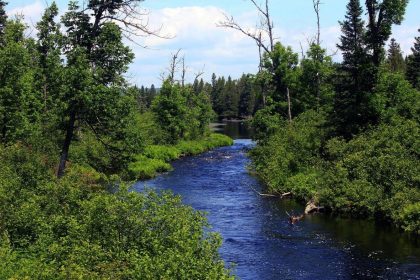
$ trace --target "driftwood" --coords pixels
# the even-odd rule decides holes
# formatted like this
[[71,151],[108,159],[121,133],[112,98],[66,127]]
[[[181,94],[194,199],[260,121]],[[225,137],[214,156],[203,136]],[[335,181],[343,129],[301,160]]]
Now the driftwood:
[[257,194],[263,197],[275,197],[282,198],[287,197],[292,195],[292,193],[291,192],[287,192],[282,194],[271,194],[261,193],[256,190],[257,189],[252,188]]
[[286,215],[287,214],[289,218],[289,222],[293,225],[300,221],[300,220],[304,219],[305,214],[299,215],[301,216],[291,215],[286,211]]
[[291,215],[286,211],[287,216],[288,214],[290,224],[294,225],[298,222],[304,219],[305,216],[308,215],[318,212],[324,209],[325,208],[321,206],[317,206],[313,200],[310,200],[306,205],[304,213],[300,215]]
[[313,200],[311,200],[306,204],[305,211],[305,215],[313,213],[318,212],[324,209],[324,207],[321,207],[317,206]]

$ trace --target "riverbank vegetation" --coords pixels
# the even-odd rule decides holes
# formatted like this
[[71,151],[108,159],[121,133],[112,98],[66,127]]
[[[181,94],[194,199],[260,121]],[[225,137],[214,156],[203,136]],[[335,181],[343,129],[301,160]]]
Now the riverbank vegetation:
[[128,191],[125,180],[150,177],[156,172],[170,169],[168,162],[180,156],[199,153],[217,146],[231,144],[231,139],[208,132],[209,122],[214,115],[209,96],[204,92],[193,92],[193,85],[178,83],[168,77],[157,94],[145,101],[142,90],[128,84],[123,76],[134,56],[132,52],[123,42],[123,35],[154,34],[134,18],[141,16],[133,9],[137,1],[88,1],[83,9],[75,0],[70,2],[68,11],[59,19],[57,5],[53,2],[45,11],[40,22],[36,23],[36,36],[28,37],[22,18],[7,19],[4,0],[0,0],[0,262],[0,279],[7,279],[209,279],[230,279],[230,275],[219,255],[220,237],[211,232],[203,214],[181,204],[180,198],[168,193],[159,194],[149,191],[140,194]]
[[420,97],[419,79],[420,37],[415,38],[412,54],[404,59],[397,41],[392,40],[386,53],[385,46],[392,33],[392,26],[403,21],[407,1],[366,1],[364,10],[359,0],[349,0],[344,20],[340,22],[342,33],[338,47],[344,57],[342,62],[334,63],[326,50],[321,47],[319,23],[320,17],[320,1],[314,1],[314,7],[318,20],[318,34],[310,43],[308,51],[300,56],[292,49],[274,40],[268,6],[259,7],[263,24],[261,34],[249,33],[230,17],[220,25],[247,33],[265,51],[261,58],[261,69],[255,78],[264,86],[263,94],[265,102],[252,121],[256,131],[257,146],[251,153],[254,168],[267,186],[268,192],[273,194],[292,193],[294,197],[304,202],[310,201],[336,213],[391,222],[407,231],[420,233],[419,129]]

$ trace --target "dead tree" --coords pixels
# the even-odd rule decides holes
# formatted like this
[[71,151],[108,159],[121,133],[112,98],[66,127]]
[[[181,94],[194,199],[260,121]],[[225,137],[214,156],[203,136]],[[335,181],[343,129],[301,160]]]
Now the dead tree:
[[[273,31],[274,27],[274,24],[271,18],[269,7],[269,1],[265,0],[264,5],[260,5],[254,0],[249,0],[255,7],[260,17],[260,23],[254,28],[243,28],[240,24],[236,22],[234,18],[225,14],[225,20],[218,23],[218,27],[223,27],[233,29],[238,31],[250,38],[255,42],[258,48],[259,56],[259,70],[262,71],[263,65],[262,61],[263,59],[263,51],[269,55],[274,49],[275,39]],[[264,85],[262,89],[263,104],[265,107],[265,99],[266,101]]]
[[179,56],[181,49],[178,49],[177,52],[173,53],[171,59],[170,64],[168,69],[169,73],[169,77],[168,77],[171,84],[173,84],[175,81],[175,75],[177,71],[178,67],[178,66],[183,60],[180,61]]
[[[320,0],[313,0],[313,6],[317,19],[317,27],[316,44],[319,48],[320,46],[320,4],[321,4]],[[316,74],[316,90],[317,106],[317,110],[319,110],[320,104],[320,86],[321,80],[320,82],[319,68],[318,71]],[[321,54],[317,54],[316,58],[315,58],[320,64],[321,62],[321,58],[318,56]]]

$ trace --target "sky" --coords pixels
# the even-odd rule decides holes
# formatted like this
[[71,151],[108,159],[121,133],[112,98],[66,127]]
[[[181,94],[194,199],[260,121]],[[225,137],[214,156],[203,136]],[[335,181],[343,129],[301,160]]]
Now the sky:
[[[181,48],[181,55],[185,56],[185,60],[187,67],[187,79],[192,80],[198,72],[204,72],[202,77],[208,81],[213,73],[219,76],[239,77],[244,73],[256,73],[258,65],[258,49],[253,41],[237,31],[218,27],[217,23],[224,19],[224,14],[232,15],[241,26],[253,28],[259,20],[254,7],[249,0],[146,0],[140,3],[140,8],[148,10],[148,15],[145,19],[153,30],[160,29],[160,34],[171,38],[165,39],[154,37],[139,37],[134,39],[136,43],[126,42],[132,49],[136,57],[126,75],[128,81],[132,84],[149,86],[153,84],[160,86],[162,73],[166,72],[172,54]],[[271,13],[274,24],[276,38],[285,45],[290,45],[294,51],[299,53],[308,47],[308,40],[314,37],[316,30],[316,19],[311,0],[270,0],[270,7]],[[341,61],[341,56],[337,51],[336,45],[341,34],[338,21],[343,20],[346,10],[347,0],[322,0],[321,11],[321,36],[322,46],[327,49],[335,61]],[[420,18],[417,13],[420,9],[420,0],[410,0],[407,9],[404,22],[399,26],[393,26],[393,36],[400,45],[405,55],[409,54],[414,41],[414,37],[419,35],[417,31],[420,27]],[[35,24],[40,18],[45,7],[51,4],[52,0],[6,0],[10,4],[5,8],[9,16],[20,14],[24,15],[29,28],[33,30]],[[61,13],[65,12],[69,0],[56,0]]]

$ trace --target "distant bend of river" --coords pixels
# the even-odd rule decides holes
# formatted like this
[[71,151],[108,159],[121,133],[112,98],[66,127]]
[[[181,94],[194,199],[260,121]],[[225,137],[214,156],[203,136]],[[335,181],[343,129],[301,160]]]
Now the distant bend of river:
[[244,124],[237,122],[230,122],[213,126],[236,139],[233,146],[219,148],[198,156],[184,158],[173,163],[174,171],[162,175],[152,180],[137,183],[134,188],[138,191],[142,191],[145,185],[160,190],[169,189],[182,196],[183,202],[199,210],[206,211],[213,230],[222,234],[223,242],[220,252],[226,263],[235,263],[234,273],[242,279],[420,279],[420,241],[389,227],[376,225],[373,221],[369,221],[335,218],[319,214],[308,217],[296,226],[288,224],[286,211],[298,213],[303,212],[303,207],[292,200],[271,199],[261,197],[252,189],[261,190],[263,185],[246,171],[249,160],[246,153],[254,144],[249,138],[250,133]]

